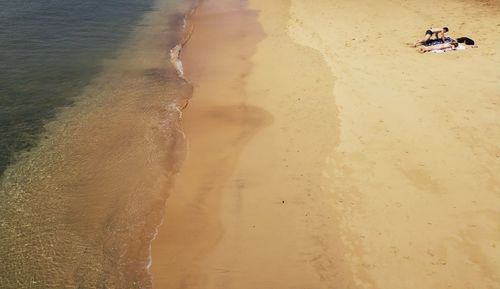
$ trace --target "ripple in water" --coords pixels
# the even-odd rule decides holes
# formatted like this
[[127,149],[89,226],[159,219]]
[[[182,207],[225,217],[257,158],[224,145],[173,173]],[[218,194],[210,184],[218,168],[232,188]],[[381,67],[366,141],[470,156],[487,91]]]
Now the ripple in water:
[[[191,94],[191,87],[178,77],[169,60],[169,49],[179,40],[183,16],[192,4],[161,1],[140,11],[148,11],[124,43],[111,55],[106,61],[91,65],[81,58],[70,65],[75,74],[66,75],[66,70],[47,65],[46,79],[26,76],[31,73],[44,75],[42,64],[37,71],[22,67],[12,81],[37,79],[18,100],[9,93],[23,86],[13,85],[0,91],[2,106],[1,114],[2,136],[8,135],[9,140],[2,139],[2,155],[7,150],[20,152],[5,170],[0,181],[0,288],[151,288],[151,282],[147,271],[150,241],[163,215],[164,204],[170,183],[182,156],[183,139],[176,126],[181,113],[177,107]],[[38,5],[47,4],[45,17],[55,17],[50,5],[61,1],[38,1]],[[63,63],[66,59],[65,52],[55,49],[50,52]],[[39,85],[46,94],[35,94]],[[14,52],[2,48],[2,56]],[[8,22],[3,11],[0,20]],[[124,1],[109,1],[117,5]],[[82,84],[73,81],[82,78]],[[55,85],[61,78],[61,86]],[[20,14],[14,17],[28,17]]]

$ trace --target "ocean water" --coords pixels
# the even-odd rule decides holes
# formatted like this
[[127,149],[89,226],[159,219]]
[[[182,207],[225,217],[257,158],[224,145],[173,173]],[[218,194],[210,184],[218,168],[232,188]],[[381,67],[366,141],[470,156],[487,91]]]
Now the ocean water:
[[179,108],[191,95],[191,87],[178,74],[171,62],[170,49],[182,41],[185,16],[196,3],[186,0],[28,0],[0,1],[0,288],[151,288],[151,280],[148,272],[150,243],[161,220],[169,186],[183,156],[183,137],[177,126],[181,113]]

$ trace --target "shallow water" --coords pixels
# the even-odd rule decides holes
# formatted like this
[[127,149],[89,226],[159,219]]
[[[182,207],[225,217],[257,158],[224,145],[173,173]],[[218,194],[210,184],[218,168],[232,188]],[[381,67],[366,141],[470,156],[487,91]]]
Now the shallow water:
[[191,94],[191,87],[180,78],[170,63],[169,50],[180,40],[184,15],[193,5],[187,1],[150,1],[128,0],[102,1],[52,1],[0,2],[0,24],[5,27],[0,34],[1,79],[0,96],[0,169],[3,173],[0,182],[0,288],[149,288],[151,283],[148,271],[150,242],[161,219],[171,177],[177,169],[183,146],[183,138],[176,125],[181,113],[177,107]]
[[113,53],[126,38],[145,12],[153,9],[153,0],[140,1],[130,0],[101,1],[95,0],[78,1],[72,0],[53,0],[45,1],[25,0],[23,1],[0,1],[0,84],[0,172],[2,172],[10,161],[13,153],[27,148],[36,143],[36,136],[40,131],[45,120],[54,116],[58,107],[71,104],[72,100],[102,67],[100,61],[106,57],[112,57]]

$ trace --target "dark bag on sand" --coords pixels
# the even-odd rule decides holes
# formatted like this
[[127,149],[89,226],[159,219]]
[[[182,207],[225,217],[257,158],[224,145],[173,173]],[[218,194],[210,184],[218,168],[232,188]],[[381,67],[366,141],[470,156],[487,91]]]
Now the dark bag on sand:
[[467,45],[473,45],[475,44],[474,40],[471,39],[467,37],[459,37],[461,38],[457,38],[457,42],[460,43],[465,43]]

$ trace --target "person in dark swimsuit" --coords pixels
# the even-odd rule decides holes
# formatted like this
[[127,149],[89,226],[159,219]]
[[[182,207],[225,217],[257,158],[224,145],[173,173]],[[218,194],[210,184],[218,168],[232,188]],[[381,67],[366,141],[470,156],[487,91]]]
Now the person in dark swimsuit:
[[444,44],[445,40],[445,34],[450,30],[446,27],[442,27],[444,28],[431,28],[425,32],[425,35],[423,39],[418,41],[414,44],[415,47],[420,45],[424,45],[428,44],[431,40],[432,36],[436,36],[435,37],[436,40],[440,39]]

